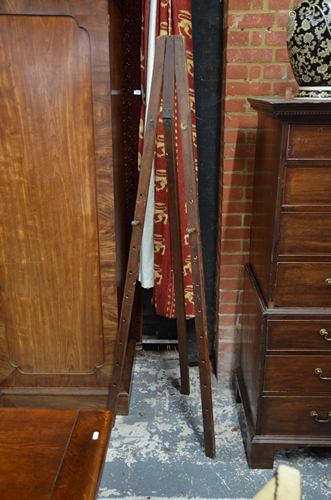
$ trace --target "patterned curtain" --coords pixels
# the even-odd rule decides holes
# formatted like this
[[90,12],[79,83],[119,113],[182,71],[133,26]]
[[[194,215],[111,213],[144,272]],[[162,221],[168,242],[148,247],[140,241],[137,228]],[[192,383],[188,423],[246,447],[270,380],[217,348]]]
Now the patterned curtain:
[[[172,318],[176,317],[173,270],[172,269],[170,232],[169,225],[166,168],[161,108],[160,112],[154,167],[155,174],[154,182],[154,300],[157,314]],[[197,171],[197,162],[194,84],[193,61],[192,26],[191,15],[191,0],[170,0],[171,6],[170,35],[183,35],[186,40],[187,65],[189,74],[190,97],[192,112],[192,123],[194,140],[196,169]],[[179,124],[176,110],[175,116],[176,130],[176,143],[180,200],[181,221],[186,317],[190,318],[194,317],[193,287],[192,283],[191,264],[188,236],[186,232],[187,226],[186,204],[185,197],[183,168],[181,150]],[[139,160],[141,163],[146,105],[146,88],[148,48],[148,31],[150,15],[150,0],[142,0],[142,26],[141,49],[141,77],[143,104],[141,114],[139,136]],[[156,29],[156,35],[169,35],[169,0],[157,0]]]

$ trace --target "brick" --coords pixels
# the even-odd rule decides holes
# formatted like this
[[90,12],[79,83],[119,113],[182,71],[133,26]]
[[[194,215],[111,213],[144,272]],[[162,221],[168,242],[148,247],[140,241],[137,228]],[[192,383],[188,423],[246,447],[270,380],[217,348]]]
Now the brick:
[[227,82],[226,87],[226,94],[230,96],[230,95],[235,96],[241,96],[245,95],[249,96],[268,95],[269,97],[271,90],[271,82]]
[[221,258],[221,263],[225,265],[238,265],[242,266],[247,263],[248,259],[248,254],[240,253],[238,254],[223,254]]
[[240,343],[238,342],[231,342],[225,341],[227,342],[222,341],[224,342],[220,342],[220,352],[226,353],[229,352],[229,353],[236,352],[234,353],[239,352],[240,347]]
[[292,68],[291,65],[288,65],[287,68],[287,77],[290,81],[291,80],[295,78],[294,76],[294,73]]
[[245,252],[249,252],[250,244],[250,242],[248,241],[244,242],[246,241],[242,241],[241,250]]
[[231,79],[235,79],[244,80],[248,78],[248,66],[243,64],[237,65],[233,65],[229,64],[226,69],[226,78],[227,80]]
[[254,130],[252,131],[248,131],[247,138],[247,142],[251,144],[255,144],[256,142],[256,131]]
[[218,380],[221,378],[225,378],[224,384],[227,379],[224,377],[226,377],[233,374],[234,369],[237,367],[237,358],[233,358],[235,356],[229,353],[223,353],[218,356],[218,368],[221,373],[221,375],[219,375]]
[[274,65],[270,65],[265,67],[263,73],[263,78],[268,79],[280,79],[284,77],[287,73],[287,68],[285,65],[281,64],[278,64]]
[[280,27],[286,28],[287,26],[288,21],[289,17],[289,13],[288,11],[283,13],[279,12],[278,15],[278,27],[282,28]]
[[257,115],[231,115],[227,114],[225,117],[224,124],[225,128],[256,128],[257,126]]
[[260,14],[230,14],[228,17],[228,24],[229,28],[264,28],[273,27],[275,24],[275,14],[270,13]]
[[239,157],[237,158],[246,157],[255,157],[255,146],[253,145],[234,145],[230,146],[225,146],[223,151],[224,157]]
[[244,196],[246,200],[252,200],[253,194],[253,189],[249,187],[246,187],[244,192],[245,194],[245,196]]
[[248,172],[253,172],[255,168],[255,159],[247,159],[246,166]]
[[268,7],[269,10],[275,10],[290,9],[292,1],[290,0],[269,0]]
[[219,307],[219,314],[241,314],[242,312],[242,304],[227,304],[221,303]]
[[[244,200],[246,201],[223,201],[222,204],[222,209],[223,213],[226,212],[230,214],[243,214],[247,213],[247,214],[251,213],[252,209],[252,205],[251,202]],[[246,251],[248,250],[243,250]]]
[[219,293],[219,300],[226,303],[237,303],[238,301],[238,292],[232,292],[222,291],[222,289]]
[[[222,240],[221,245],[221,252],[238,252],[241,250],[241,246],[240,241],[232,242],[230,242]],[[236,289],[235,285],[232,289]]]
[[[222,277],[225,278],[239,278],[240,274],[240,270],[238,266],[225,266],[227,267],[222,267],[221,271],[222,273]],[[232,310],[231,312],[233,312]]]
[[243,226],[250,226],[252,220],[252,216],[250,215],[245,215],[243,221]]
[[243,200],[244,196],[243,195],[243,188],[229,188],[225,187],[223,190],[223,200],[226,201],[238,201]]
[[262,33],[260,32],[253,32],[252,35],[252,45],[254,46],[258,46],[262,44]]
[[272,62],[273,51],[269,48],[250,48],[234,49],[230,48],[226,50],[226,62],[262,62]]
[[259,79],[261,75],[261,67],[259,66],[253,66],[250,70],[250,79]]
[[228,314],[230,315],[223,315],[219,316],[219,324],[229,326],[233,326],[237,324],[236,317],[237,316],[232,315]]
[[223,228],[221,233],[223,238],[229,240],[244,239],[248,239],[250,235],[250,231],[249,228]]
[[231,144],[229,143],[240,144],[240,143],[244,144],[245,142],[245,132],[242,130],[236,130],[232,131],[225,131],[223,137],[224,143]]
[[243,286],[244,280],[240,278],[224,278],[221,276],[220,278],[219,285],[222,290],[233,291],[239,290],[243,290]]
[[252,173],[248,173],[250,174],[224,174],[223,177],[223,183],[224,185],[239,186],[252,186],[254,177]]
[[229,10],[250,10],[251,4],[251,0],[229,0],[228,7]]
[[298,89],[298,85],[294,82],[290,82],[286,81],[284,82],[274,82],[273,85],[273,95],[278,95],[282,96],[285,95],[285,91],[286,87],[292,87],[293,94],[295,94],[296,93]]
[[263,0],[254,0],[253,5],[253,9],[256,10],[262,10],[264,6],[263,2],[265,1]]
[[229,340],[239,340],[239,333],[237,328],[235,327],[223,327],[223,326],[218,328],[218,332],[220,340],[224,339]]
[[245,163],[244,160],[240,159],[223,159],[223,169],[225,172],[234,171],[243,171],[245,167]]
[[228,112],[243,112],[243,114],[246,110],[247,104],[247,100],[245,99],[227,99],[225,102],[225,111]]
[[223,155],[225,158],[229,157],[233,158],[236,156],[240,156],[235,154],[236,152],[236,146],[234,145],[228,146],[230,145],[225,145],[223,148]]
[[249,44],[249,32],[233,31],[229,31],[227,34],[227,46],[248,46]]
[[222,223],[223,227],[234,227],[236,226],[241,227],[242,225],[242,217],[239,215],[232,215],[224,214],[222,218]]
[[267,31],[265,35],[265,45],[278,46],[286,46],[286,32],[285,30],[283,31]]
[[[233,370],[237,367],[239,354],[236,349],[240,348],[237,346],[230,351],[226,352],[220,351],[218,357],[219,366],[222,366],[222,372],[226,374],[226,369],[228,366],[233,374]],[[222,320],[220,320],[220,324],[222,324]]]
[[286,48],[281,48],[283,49],[278,48],[280,49],[276,49],[275,57],[275,61],[278,62],[287,62],[289,61],[288,52]]

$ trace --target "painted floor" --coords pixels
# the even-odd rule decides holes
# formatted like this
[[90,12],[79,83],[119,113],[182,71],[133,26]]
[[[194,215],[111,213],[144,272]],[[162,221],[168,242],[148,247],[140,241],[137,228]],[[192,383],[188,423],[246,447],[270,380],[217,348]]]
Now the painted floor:
[[[110,499],[179,499],[188,498],[234,500],[251,499],[273,476],[274,470],[250,470],[247,464],[239,422],[243,421],[242,406],[235,403],[234,395],[230,389],[219,384],[213,376],[212,381],[217,458],[213,460],[204,456],[204,449],[198,371],[197,367],[190,367],[191,396],[180,395],[178,351],[137,351],[129,416],[117,418],[112,433],[99,492],[97,500]],[[282,463],[296,468],[302,473],[302,500],[331,500],[331,450],[301,448],[297,450],[283,450],[275,454],[274,469]]]

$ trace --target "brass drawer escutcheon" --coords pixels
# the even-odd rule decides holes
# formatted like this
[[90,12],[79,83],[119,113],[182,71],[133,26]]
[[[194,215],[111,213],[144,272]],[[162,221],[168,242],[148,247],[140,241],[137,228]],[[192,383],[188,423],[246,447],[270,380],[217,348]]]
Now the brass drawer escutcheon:
[[330,420],[331,414],[331,410],[328,414],[328,418],[329,417],[327,420],[323,420],[318,418],[319,416],[317,412],[315,411],[311,411],[310,414],[310,416],[315,418],[316,422],[321,423],[328,423]]
[[315,372],[319,377],[322,380],[331,380],[331,377],[322,377],[323,373],[322,369],[321,368],[317,368],[316,367]]
[[324,336],[324,339],[327,341],[331,341],[331,338],[329,338],[327,337],[329,333],[328,332],[326,329],[322,329],[319,331],[320,335]]
[[327,278],[325,281],[326,286],[327,285],[331,285],[331,278]]

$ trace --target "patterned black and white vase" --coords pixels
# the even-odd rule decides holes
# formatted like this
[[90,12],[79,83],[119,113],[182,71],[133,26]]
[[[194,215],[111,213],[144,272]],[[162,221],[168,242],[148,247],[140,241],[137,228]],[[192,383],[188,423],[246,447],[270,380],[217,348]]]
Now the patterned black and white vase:
[[289,18],[287,26],[287,46],[291,64],[296,80],[299,85],[299,90],[297,94],[294,98],[297,99],[314,101],[331,100],[331,0],[301,0],[289,14]]

